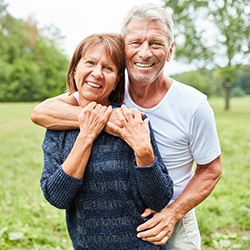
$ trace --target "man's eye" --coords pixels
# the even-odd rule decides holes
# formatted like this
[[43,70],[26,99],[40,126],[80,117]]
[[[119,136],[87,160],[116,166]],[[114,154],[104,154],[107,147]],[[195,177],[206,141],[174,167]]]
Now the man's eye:
[[137,41],[134,41],[129,44],[135,47],[137,47],[141,45],[141,43]]
[[159,48],[163,46],[161,43],[157,42],[153,42],[152,44],[151,42],[151,46],[154,48]]

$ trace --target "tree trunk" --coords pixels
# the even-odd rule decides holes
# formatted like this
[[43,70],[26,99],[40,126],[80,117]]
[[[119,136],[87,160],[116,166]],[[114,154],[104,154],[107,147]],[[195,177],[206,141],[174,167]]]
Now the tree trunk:
[[229,110],[230,108],[230,99],[231,85],[232,85],[230,80],[227,80],[225,83],[225,110]]

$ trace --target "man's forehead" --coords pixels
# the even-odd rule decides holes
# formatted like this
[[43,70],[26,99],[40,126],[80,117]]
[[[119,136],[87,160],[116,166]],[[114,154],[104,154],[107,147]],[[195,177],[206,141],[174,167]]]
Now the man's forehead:
[[136,29],[128,29],[126,33],[125,34],[124,40],[126,41],[131,40],[146,40],[144,39],[151,40],[157,40],[161,41],[168,40],[168,35],[166,31],[162,29],[159,29],[143,30],[135,28]]
[[149,20],[131,19],[127,24],[125,30],[125,36],[128,35],[136,35],[136,34],[145,32],[154,34],[153,33],[161,35],[167,34],[168,29],[165,23],[162,22],[158,20]]

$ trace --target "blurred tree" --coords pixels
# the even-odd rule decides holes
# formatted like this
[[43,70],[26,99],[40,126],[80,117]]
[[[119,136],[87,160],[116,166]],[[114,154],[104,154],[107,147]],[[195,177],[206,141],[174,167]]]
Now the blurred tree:
[[[193,63],[199,70],[200,68],[213,69],[219,67],[221,69],[225,84],[226,93],[229,98],[231,82],[234,76],[235,65],[250,64],[250,50],[249,46],[250,38],[250,2],[243,0],[201,0],[197,1],[187,0],[177,0],[175,1],[165,0],[165,7],[171,9],[173,13],[173,18],[176,26],[175,43],[175,56],[176,60],[181,60],[185,63]],[[226,104],[225,109],[229,109],[229,100],[226,100]]]
[[62,93],[65,89],[65,80],[68,64],[68,58],[64,54],[60,48],[60,42],[63,38],[60,34],[59,30],[53,26],[45,27],[41,30],[38,29],[36,21],[30,17],[26,21],[12,17],[7,10],[7,6],[4,2],[4,0],[0,0],[0,101],[40,101],[46,98]]
[[198,89],[207,95],[209,95],[215,91],[211,88],[215,87],[211,85],[210,76],[209,78],[210,72],[207,71],[203,73],[200,72],[202,71],[188,71],[190,72],[185,72],[177,75],[176,74],[174,78],[178,81],[183,82],[192,86]]
[[239,83],[239,84],[241,88],[244,92],[244,93],[249,95],[250,93],[250,65],[244,65],[240,68]]

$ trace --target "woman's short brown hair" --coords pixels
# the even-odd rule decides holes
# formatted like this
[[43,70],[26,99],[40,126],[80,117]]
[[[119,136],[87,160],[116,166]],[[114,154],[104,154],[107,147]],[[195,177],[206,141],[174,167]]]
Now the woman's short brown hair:
[[104,33],[100,34],[93,34],[89,36],[82,40],[76,48],[70,62],[66,79],[69,95],[78,90],[77,89],[74,78],[74,73],[75,69],[81,58],[85,55],[88,48],[98,45],[104,45],[107,54],[111,59],[116,66],[118,70],[118,77],[119,81],[117,85],[115,90],[110,93],[109,97],[109,101],[113,104],[120,104],[123,102],[125,89],[125,60],[124,43],[123,39],[121,35],[116,33]]

